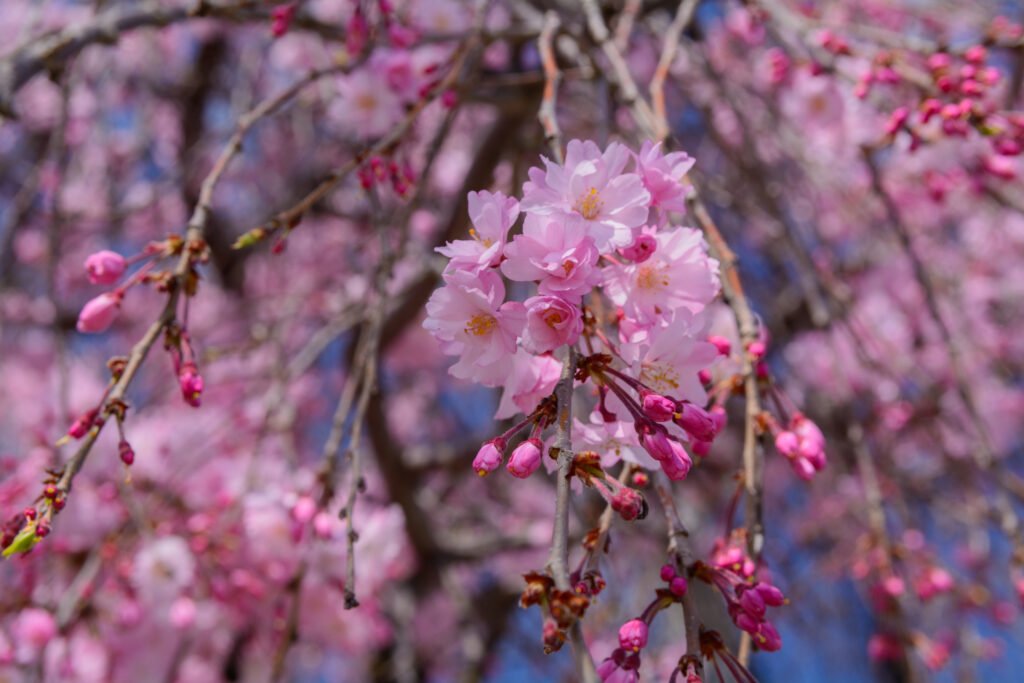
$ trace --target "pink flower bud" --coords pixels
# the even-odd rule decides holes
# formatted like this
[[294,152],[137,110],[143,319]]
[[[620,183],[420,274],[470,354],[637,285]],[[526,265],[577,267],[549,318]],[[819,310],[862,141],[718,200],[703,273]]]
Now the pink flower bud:
[[691,445],[691,449],[694,454],[703,458],[709,454],[712,442],[695,440]]
[[661,567],[660,574],[661,579],[666,582],[670,582],[676,576],[676,572],[674,567],[670,564],[666,564]]
[[618,633],[620,646],[624,649],[637,652],[646,646],[648,641],[648,625],[642,619],[632,619],[621,626]]
[[729,356],[731,353],[731,341],[723,336],[716,335],[712,335],[707,338],[707,341],[715,346],[721,356]]
[[903,127],[909,116],[909,110],[905,107],[900,107],[893,111],[885,126],[885,133],[888,135],[893,135]]
[[712,380],[712,376],[709,370],[703,369],[698,372],[698,380],[704,385],[710,384]]
[[196,606],[193,600],[187,597],[178,597],[172,604],[170,608],[169,617],[170,622],[176,629],[183,630],[189,628],[194,624],[196,615]]
[[766,344],[762,341],[753,341],[748,346],[748,351],[752,358],[759,360],[764,357],[766,350]]
[[68,431],[68,436],[77,439],[82,438],[95,425],[98,412],[97,409],[91,409],[76,419]]
[[677,576],[670,580],[669,590],[672,594],[678,597],[680,597],[686,593],[688,589],[688,583],[685,577],[681,576]]
[[754,636],[754,640],[760,649],[766,651],[770,652],[779,650],[783,644],[780,635],[771,623],[767,622],[763,622]]
[[531,475],[540,466],[543,446],[539,439],[531,437],[519,445],[512,453],[507,464],[507,469],[514,477],[525,478]]
[[125,440],[121,440],[118,445],[119,456],[123,463],[129,466],[133,464],[135,459],[135,454],[129,443]]
[[775,443],[776,449],[783,455],[787,457],[793,457],[797,452],[799,445],[799,439],[796,434],[790,431],[782,431],[776,436]]
[[663,470],[670,479],[674,481],[680,481],[686,478],[692,466],[692,461],[690,457],[686,452],[682,445],[675,441],[669,441],[672,455],[660,462]]
[[451,89],[447,89],[442,93],[440,98],[442,106],[448,109],[454,108],[458,100],[457,93]]
[[291,510],[291,515],[293,519],[301,524],[305,524],[312,520],[316,514],[318,509],[316,502],[311,496],[302,496],[296,502]]
[[636,237],[630,246],[620,249],[619,252],[624,258],[635,263],[642,263],[650,258],[657,247],[657,242],[654,236],[646,233],[642,233]]
[[623,486],[612,496],[610,502],[612,509],[620,514],[624,520],[631,521],[643,517],[646,506],[646,503],[642,495],[634,489]]
[[93,284],[112,284],[118,280],[126,269],[126,261],[121,255],[109,250],[103,250],[92,254],[84,261],[89,280]]
[[780,606],[785,604],[785,597],[781,590],[772,584],[762,583],[758,583],[754,588],[758,593],[765,604],[771,606]]
[[503,459],[503,452],[506,445],[504,441],[500,438],[494,438],[484,443],[479,450],[473,461],[472,466],[478,475],[482,477],[499,467]]
[[757,590],[753,589],[748,589],[743,591],[739,598],[739,603],[742,609],[750,615],[759,619],[763,619],[766,611],[766,606],[761,596]]
[[929,68],[934,71],[939,71],[948,68],[952,63],[952,59],[948,54],[942,53],[935,53],[928,58],[927,63]]
[[123,295],[118,291],[101,294],[87,302],[81,311],[76,326],[77,330],[82,333],[97,333],[105,331],[112,323],[117,316]]
[[982,45],[974,45],[966,50],[964,53],[965,60],[975,65],[983,64],[987,58],[987,49]]
[[669,439],[665,428],[659,425],[651,425],[645,428],[638,425],[638,432],[640,432],[640,437],[641,444],[654,459],[660,462],[671,458],[673,453],[671,443]]
[[708,412],[692,403],[684,402],[680,406],[674,422],[697,440],[709,442],[714,440],[717,433],[715,421]]
[[202,377],[200,376],[194,363],[188,361],[182,367],[179,377],[179,381],[183,397],[188,404],[194,407],[199,407],[201,403],[201,394],[204,387],[204,383]]
[[645,392],[642,397],[642,407],[644,412],[647,417],[657,422],[665,422],[672,419],[676,406],[676,402],[664,396],[651,392]]

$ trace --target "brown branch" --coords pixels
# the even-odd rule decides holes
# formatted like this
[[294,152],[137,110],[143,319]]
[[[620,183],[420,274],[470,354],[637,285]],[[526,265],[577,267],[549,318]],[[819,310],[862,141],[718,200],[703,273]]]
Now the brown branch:
[[545,79],[542,103],[538,112],[538,118],[545,132],[545,142],[551,150],[555,161],[561,164],[563,160],[561,133],[557,119],[557,91],[561,78],[553,45],[553,40],[560,24],[559,16],[553,11],[548,11],[545,16],[544,26],[538,38],[538,48],[542,63]]
[[692,20],[700,0],[682,0],[671,24],[666,31],[660,59],[649,87],[655,118],[655,130],[657,139],[664,139],[670,134],[670,128],[667,117],[664,95],[664,85],[668,72],[677,52],[681,36]]

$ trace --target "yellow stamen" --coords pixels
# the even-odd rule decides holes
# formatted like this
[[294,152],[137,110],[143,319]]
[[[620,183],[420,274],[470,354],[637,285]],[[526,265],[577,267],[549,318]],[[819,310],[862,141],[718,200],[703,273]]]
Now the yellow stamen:
[[588,191],[578,198],[574,208],[587,220],[593,220],[599,215],[603,207],[603,203],[600,198],[597,189],[592,187]]
[[466,332],[475,336],[482,336],[490,333],[497,325],[496,319],[491,315],[483,313],[478,313],[471,318],[467,323],[465,329]]

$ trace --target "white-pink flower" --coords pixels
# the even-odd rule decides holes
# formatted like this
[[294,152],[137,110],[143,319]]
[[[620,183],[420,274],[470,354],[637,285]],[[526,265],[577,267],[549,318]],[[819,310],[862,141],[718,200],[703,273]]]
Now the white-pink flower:
[[524,196],[521,206],[524,211],[544,216],[577,216],[586,223],[588,233],[601,253],[629,245],[633,240],[633,229],[644,224],[648,215],[650,196],[637,173],[625,173],[625,167],[632,157],[631,152],[621,144],[611,143],[603,153],[593,141],[572,140],[568,143],[564,165],[557,164],[546,158],[543,159],[546,169],[530,168],[528,181],[524,184]]
[[579,308],[559,297],[551,296],[538,296],[525,300],[526,324],[522,340],[523,346],[527,351],[537,354],[549,352],[564,345],[575,343],[583,329],[582,313]]
[[[659,394],[701,405],[706,404],[707,396],[697,373],[709,366],[719,355],[714,345],[704,341],[702,321],[683,309],[678,311],[668,325],[650,328],[643,342],[622,345],[622,356],[633,366],[631,374]],[[624,409],[619,419],[629,419]],[[609,406],[617,405],[615,401],[609,400]]]
[[627,317],[639,323],[648,323],[662,321],[680,308],[699,314],[714,298],[719,291],[718,262],[708,256],[705,244],[699,231],[688,228],[677,228],[657,235],[657,247],[652,255],[644,262],[625,265],[615,265],[605,268],[605,292],[614,303],[622,308]]
[[402,102],[377,75],[373,74],[366,68],[354,72],[339,80],[338,86],[340,93],[339,97],[332,105],[332,113],[342,124],[345,130],[358,137],[379,137],[393,128],[402,117]]
[[587,234],[587,227],[584,221],[574,218],[527,215],[522,234],[518,235],[504,249],[505,260],[501,266],[502,271],[509,279],[524,282],[540,281],[538,289],[541,294],[560,296],[568,300],[578,300],[602,281],[601,271],[596,268],[599,253],[593,241]]
[[651,206],[671,211],[681,212],[685,211],[687,184],[684,180],[686,174],[693,166],[696,161],[685,152],[673,152],[666,155],[662,153],[661,144],[645,141],[637,157],[638,171],[645,187],[651,195]]
[[473,272],[458,270],[445,275],[446,285],[435,291],[426,305],[427,317],[423,326],[438,339],[445,354],[459,356],[458,362],[449,369],[450,374],[461,379],[473,380],[492,387],[507,378],[508,364],[516,350],[518,336],[525,322],[525,308],[521,302],[504,302],[505,288],[500,277],[493,271]]
[[504,419],[520,413],[526,414],[535,409],[541,400],[551,394],[560,377],[562,366],[560,361],[549,355],[532,355],[520,349],[505,368],[504,389],[495,415],[495,419]]
[[478,270],[498,265],[502,257],[508,232],[519,216],[519,205],[516,199],[503,194],[481,191],[469,193],[467,197],[469,214],[473,227],[470,231],[472,239],[451,241],[445,247],[440,247],[436,250],[450,259],[447,270]]

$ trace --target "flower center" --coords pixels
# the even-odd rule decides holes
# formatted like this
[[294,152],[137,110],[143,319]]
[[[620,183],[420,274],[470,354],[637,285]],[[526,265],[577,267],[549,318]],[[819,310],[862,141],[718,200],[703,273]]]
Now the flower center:
[[355,98],[356,107],[366,112],[373,112],[377,107],[377,98],[371,93],[362,93]]
[[486,248],[488,248],[494,244],[494,240],[490,238],[485,237],[481,237],[477,231],[473,228],[470,228],[469,233],[472,238],[476,241],[480,243]]
[[589,190],[578,198],[574,208],[587,220],[592,220],[596,218],[604,207],[596,188],[591,187]]
[[669,285],[669,279],[664,268],[654,265],[644,265],[639,268],[636,281],[639,288],[649,290],[665,287]]
[[497,321],[492,315],[484,313],[478,313],[471,318],[466,324],[465,331],[469,334],[479,337],[490,333],[497,325]]
[[679,374],[677,370],[669,364],[661,363],[643,363],[641,370],[641,380],[653,389],[662,393],[670,393],[674,390],[679,389]]
[[553,328],[563,322],[563,316],[561,312],[555,311],[550,311],[543,315],[544,322],[550,327]]
[[574,270],[576,265],[574,261],[566,259],[562,264],[562,268],[564,272],[567,278]]

